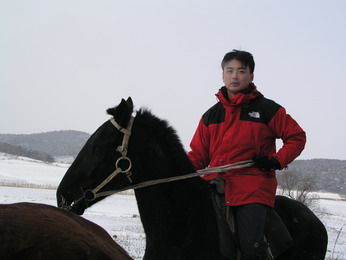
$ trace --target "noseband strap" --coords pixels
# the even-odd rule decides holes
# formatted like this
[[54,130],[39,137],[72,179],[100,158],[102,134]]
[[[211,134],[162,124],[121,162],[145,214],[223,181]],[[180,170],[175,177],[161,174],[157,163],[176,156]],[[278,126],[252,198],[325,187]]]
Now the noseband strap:
[[[115,165],[116,169],[100,184],[95,188],[93,190],[89,189],[84,192],[84,198],[89,201],[91,201],[98,197],[97,194],[99,191],[101,189],[108,183],[116,176],[120,173],[125,173],[131,182],[132,182],[131,178],[130,177],[131,173],[130,170],[132,166],[132,162],[131,162],[130,158],[127,157],[127,152],[129,139],[131,134],[132,125],[133,125],[134,118],[131,115],[127,128],[125,128],[121,127],[115,120],[113,116],[110,120],[110,121],[118,130],[124,134],[122,142],[122,145],[117,147],[116,151],[120,152],[122,156],[116,161]],[[123,169],[118,165],[122,161],[127,161],[128,165],[128,169]]]

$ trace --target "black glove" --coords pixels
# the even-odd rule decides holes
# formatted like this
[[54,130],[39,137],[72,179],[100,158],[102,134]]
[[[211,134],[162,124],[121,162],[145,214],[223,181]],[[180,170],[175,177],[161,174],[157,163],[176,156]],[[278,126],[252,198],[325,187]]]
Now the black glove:
[[255,167],[256,167],[263,171],[271,171],[276,170],[281,168],[280,164],[274,157],[270,158],[269,158],[266,156],[256,156],[251,159],[253,160]]

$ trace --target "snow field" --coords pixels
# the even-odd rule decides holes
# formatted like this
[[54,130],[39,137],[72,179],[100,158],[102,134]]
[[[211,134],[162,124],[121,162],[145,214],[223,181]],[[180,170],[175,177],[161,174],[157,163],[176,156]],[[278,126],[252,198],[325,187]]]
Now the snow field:
[[[47,204],[56,206],[56,188],[69,166],[68,164],[46,164],[39,161],[29,159],[0,153],[0,203],[30,202]],[[101,226],[135,259],[142,259],[145,248],[145,235],[140,220],[135,197],[131,193],[126,195],[122,194],[116,194],[109,197],[98,203],[85,211],[83,217]],[[337,260],[346,260],[346,200],[342,200],[338,194],[328,193],[315,193],[318,197],[318,212],[315,212],[320,218],[325,225],[328,232],[329,241],[328,246],[327,258]],[[19,183],[22,187],[13,187],[14,183]],[[52,187],[43,189],[37,187]]]

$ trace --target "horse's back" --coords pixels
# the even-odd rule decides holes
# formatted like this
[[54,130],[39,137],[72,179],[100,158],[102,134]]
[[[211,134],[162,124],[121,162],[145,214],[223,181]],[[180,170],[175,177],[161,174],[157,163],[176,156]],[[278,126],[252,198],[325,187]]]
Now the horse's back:
[[4,204],[0,205],[0,258],[3,259],[102,259],[132,259],[127,254],[109,235],[106,231],[99,226],[83,218],[55,207],[43,204],[27,203],[16,203],[14,204]]
[[298,260],[302,259],[307,260],[311,259],[318,260],[324,260],[327,249],[328,239],[326,228],[316,215],[305,205],[295,200],[282,196],[276,196],[275,209],[280,216],[294,241],[294,246],[278,259],[288,259],[287,255],[294,256],[294,259]]

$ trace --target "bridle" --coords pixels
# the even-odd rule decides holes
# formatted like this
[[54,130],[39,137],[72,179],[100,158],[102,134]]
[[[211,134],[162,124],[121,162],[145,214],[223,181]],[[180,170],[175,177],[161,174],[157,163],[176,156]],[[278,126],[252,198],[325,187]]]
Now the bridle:
[[[131,178],[132,173],[130,171],[132,167],[132,163],[129,157],[127,157],[128,145],[129,140],[134,119],[131,115],[127,128],[124,128],[117,123],[114,118],[113,116],[110,120],[110,121],[118,130],[124,134],[123,136],[122,145],[119,145],[116,150],[118,152],[122,155],[118,158],[115,164],[115,168],[116,168],[106,179],[95,188],[91,190],[92,189],[89,189],[85,191],[83,196],[86,200],[91,201],[98,197],[102,197],[99,195],[99,191],[115,177],[120,173],[125,173],[130,182],[132,183],[132,179]],[[122,169],[119,165],[120,161],[125,161],[128,163],[128,167],[126,169]]]
[[[120,152],[122,156],[118,158],[115,164],[116,169],[100,184],[95,188],[86,190],[83,195],[77,202],[83,198],[87,201],[92,201],[99,197],[104,197],[123,191],[131,189],[136,189],[151,186],[157,184],[170,182],[199,176],[209,174],[216,173],[225,172],[229,170],[253,166],[254,164],[252,160],[247,160],[227,165],[199,170],[196,172],[182,175],[165,178],[153,180],[145,181],[141,183],[137,184],[118,190],[112,190],[101,192],[99,192],[104,186],[120,173],[125,173],[132,184],[131,173],[132,163],[130,158],[127,155],[128,144],[134,119],[131,115],[127,128],[123,128],[117,123],[113,117],[109,120],[118,130],[124,134],[122,142],[122,145],[117,147],[116,151]],[[127,161],[128,165],[127,169],[123,169],[118,165],[122,161]]]

